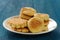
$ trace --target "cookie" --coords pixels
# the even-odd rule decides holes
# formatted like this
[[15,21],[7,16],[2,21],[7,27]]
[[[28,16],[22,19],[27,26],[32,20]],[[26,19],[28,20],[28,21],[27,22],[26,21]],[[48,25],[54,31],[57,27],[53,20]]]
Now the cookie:
[[31,18],[28,22],[28,26],[29,30],[33,33],[40,32],[41,30],[40,31],[41,27],[44,27],[44,22],[42,18],[32,17],[34,18]]
[[48,14],[38,13],[33,15],[35,16],[33,17],[38,17],[43,19],[44,20],[44,24],[47,25],[49,24],[49,15]]

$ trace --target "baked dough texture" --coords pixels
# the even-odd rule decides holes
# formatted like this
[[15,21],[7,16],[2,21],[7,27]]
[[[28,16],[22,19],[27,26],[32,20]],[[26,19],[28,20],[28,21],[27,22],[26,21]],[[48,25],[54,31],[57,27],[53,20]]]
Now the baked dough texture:
[[13,28],[22,28],[27,27],[27,20],[19,18],[10,18],[12,19],[8,20],[8,25],[9,25]]
[[44,20],[44,24],[47,25],[49,24],[49,16],[50,15],[41,13],[38,13],[34,14],[34,17],[38,17],[43,19]]
[[31,18],[28,22],[28,26],[29,30],[33,33],[40,32],[42,27],[44,27],[44,23],[42,18],[32,17],[34,18]]
[[22,7],[20,13],[30,16],[34,16],[34,15],[36,12],[36,10],[30,7],[24,7],[23,9]]
[[20,15],[21,18],[29,20],[27,19],[29,19],[33,17],[36,12],[36,10],[30,7],[23,7],[25,8],[21,8]]

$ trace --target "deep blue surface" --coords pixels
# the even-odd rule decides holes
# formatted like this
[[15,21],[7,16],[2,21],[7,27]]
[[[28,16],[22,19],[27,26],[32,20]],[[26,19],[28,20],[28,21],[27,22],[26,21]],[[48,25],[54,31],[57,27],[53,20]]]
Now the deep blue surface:
[[[0,0],[0,40],[60,40],[60,0]],[[36,9],[38,13],[39,12],[44,13],[48,13],[50,16],[52,18],[56,21],[58,25],[57,29],[49,33],[41,35],[30,36],[26,35],[21,35],[13,33],[10,32],[5,29],[4,29],[2,24],[5,19],[9,17],[14,15],[18,15],[21,7],[26,7],[24,6],[32,7]]]

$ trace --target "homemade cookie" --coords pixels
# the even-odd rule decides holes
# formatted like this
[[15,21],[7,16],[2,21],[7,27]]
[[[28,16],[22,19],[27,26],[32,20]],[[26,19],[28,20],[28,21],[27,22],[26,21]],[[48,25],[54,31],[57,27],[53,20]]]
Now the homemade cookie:
[[44,25],[48,25],[49,21],[49,15],[48,14],[38,13],[33,15],[35,16],[33,17],[38,17],[43,19],[44,21]]
[[19,18],[10,18],[12,19],[8,20],[8,25],[9,25],[14,28],[22,28],[27,27],[27,20]]
[[36,10],[30,7],[24,7],[23,9],[22,7],[20,13],[30,16],[34,16],[34,15],[36,12]]
[[25,8],[21,8],[20,15],[20,17],[25,19],[29,19],[34,16],[34,15],[36,12],[36,10],[30,7],[23,7]]
[[44,27],[44,22],[42,18],[34,17],[30,19],[29,19],[28,23],[28,27],[31,32],[33,33],[42,31],[41,28],[44,29],[41,27]]
[[19,16],[23,19],[26,19],[27,20],[31,18],[33,18],[24,14],[22,14]]
[[29,32],[29,29],[27,28],[22,28],[22,32],[26,32],[25,33]]

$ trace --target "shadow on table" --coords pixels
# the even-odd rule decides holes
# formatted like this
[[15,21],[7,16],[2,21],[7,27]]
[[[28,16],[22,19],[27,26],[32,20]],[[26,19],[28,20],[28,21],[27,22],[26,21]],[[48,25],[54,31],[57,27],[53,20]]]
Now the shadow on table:
[[18,34],[10,32],[7,33],[9,39],[11,39],[12,37],[13,40],[18,39],[27,39],[25,40],[29,39],[32,40],[33,39],[37,40],[41,38],[44,39],[44,38],[47,39],[49,39],[44,37],[48,37],[48,35],[52,32],[48,33],[39,35],[26,35]]

